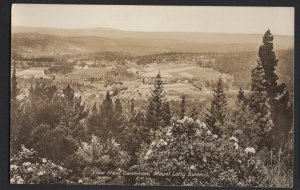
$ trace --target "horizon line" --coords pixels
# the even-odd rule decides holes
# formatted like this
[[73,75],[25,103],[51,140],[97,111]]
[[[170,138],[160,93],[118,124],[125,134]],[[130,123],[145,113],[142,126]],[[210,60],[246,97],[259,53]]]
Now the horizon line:
[[[176,31],[172,30],[168,31],[150,31],[132,30],[126,30],[118,28],[103,27],[99,26],[91,27],[84,27],[80,28],[76,27],[72,28],[67,27],[65,28],[54,27],[36,26],[35,26],[15,25],[11,24],[11,28],[14,27],[34,28],[47,29],[53,29],[60,30],[58,29],[71,30],[83,30],[94,29],[98,29],[102,28],[103,29],[119,31],[128,32],[136,32],[155,33],[205,33],[210,34],[208,33],[219,34],[239,34],[258,35],[262,35],[265,33],[256,33],[238,32],[226,32],[208,31]],[[270,30],[273,35],[282,36],[294,37],[294,33],[293,35],[285,34],[280,34],[272,33],[272,29],[270,29]],[[266,32],[268,29],[270,28],[266,28]]]

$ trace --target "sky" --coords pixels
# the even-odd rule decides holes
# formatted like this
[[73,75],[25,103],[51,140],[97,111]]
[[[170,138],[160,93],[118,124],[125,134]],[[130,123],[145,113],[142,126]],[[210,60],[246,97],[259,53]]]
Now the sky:
[[236,33],[255,33],[260,34],[265,32],[269,28],[273,34],[294,36],[294,8],[290,7],[222,7],[200,6],[154,6],[110,5],[66,5],[20,4],[14,4],[12,8],[12,26],[48,27],[49,28],[94,28],[99,27],[120,29],[130,31],[139,31],[160,32],[169,31],[192,32]]

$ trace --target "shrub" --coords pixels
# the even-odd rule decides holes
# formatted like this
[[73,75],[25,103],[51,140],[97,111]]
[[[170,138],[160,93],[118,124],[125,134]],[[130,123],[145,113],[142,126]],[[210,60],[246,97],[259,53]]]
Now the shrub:
[[116,172],[120,171],[125,168],[129,160],[129,156],[125,151],[121,150],[120,145],[116,142],[114,138],[103,140],[99,137],[93,136],[90,143],[83,142],[81,146],[76,154],[79,164],[84,168],[82,177],[82,183],[87,184],[124,184],[124,177],[115,175],[113,176],[102,175],[98,172],[103,172],[112,171]]
[[[244,149],[240,147],[234,138],[229,139],[219,138],[215,135],[206,127],[205,123],[201,123],[199,120],[195,121],[191,118],[186,117],[181,120],[172,120],[172,125],[166,130],[157,132],[156,138],[150,145],[143,148],[140,155],[139,162],[139,169],[143,171],[148,171],[153,174],[156,172],[167,173],[167,176],[163,176],[153,175],[146,179],[144,178],[137,178],[137,185],[144,184],[151,185],[155,184],[164,185],[192,185],[215,186],[257,186],[262,185],[262,180],[265,173],[265,168],[260,160],[258,160],[252,152],[246,153]],[[184,175],[174,177],[175,173]]]
[[11,158],[10,163],[10,183],[13,184],[63,184],[72,183],[68,179],[68,177],[71,173],[71,171],[67,169],[60,165],[58,165],[47,159],[39,157],[38,153],[32,149],[27,149],[23,144],[21,150]]
[[64,129],[60,127],[52,129],[51,129],[49,125],[46,125],[42,124],[37,127],[33,130],[32,137],[32,145],[34,149],[38,151],[41,155],[47,158],[59,163],[63,162],[63,163],[67,164],[68,162],[74,155],[78,148],[76,143],[74,139],[70,136],[67,135],[65,130]]

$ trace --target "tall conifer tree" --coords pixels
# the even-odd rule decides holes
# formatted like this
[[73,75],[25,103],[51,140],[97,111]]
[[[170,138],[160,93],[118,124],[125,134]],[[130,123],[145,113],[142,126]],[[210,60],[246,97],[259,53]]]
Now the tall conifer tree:
[[59,98],[62,111],[61,109],[60,120],[59,125],[64,128],[66,129],[67,133],[68,134],[73,136],[78,129],[80,120],[81,120],[87,116],[87,113],[85,109],[85,105],[83,104],[82,103],[81,97],[77,97],[76,98],[74,89],[70,87],[70,85],[67,86],[67,87],[63,89],[63,96]]
[[211,107],[208,114],[206,114],[205,120],[208,125],[213,128],[213,133],[214,133],[220,136],[221,134],[222,136],[222,132],[221,128],[222,128],[224,124],[227,111],[227,101],[226,96],[224,90],[224,86],[221,76],[218,80],[216,87],[213,93],[213,98],[211,103]]
[[168,101],[166,101],[164,105],[163,115],[164,119],[164,121],[165,125],[169,125],[170,123],[171,117],[170,106]]
[[163,92],[163,84],[161,76],[159,71],[155,79],[154,88],[151,92],[151,95],[149,99],[149,103],[147,111],[146,120],[147,126],[151,128],[156,129],[162,126],[165,126],[166,124],[164,117],[164,112],[166,101],[166,99]]
[[271,137],[269,137],[269,133],[273,126],[273,121],[271,117],[271,112],[268,99],[265,82],[265,74],[260,60],[257,61],[257,66],[252,70],[251,79],[251,91],[249,99],[249,104],[248,104],[254,116],[253,121],[254,119],[254,127],[251,131],[257,136],[257,148],[269,147],[268,139]]
[[183,119],[186,114],[186,98],[184,94],[181,98],[181,105],[180,106],[181,110],[180,114],[180,118]]
[[264,77],[265,81],[265,85],[267,93],[269,100],[269,104],[271,107],[272,118],[274,122],[274,126],[272,130],[273,138],[274,139],[273,144],[278,147],[280,146],[278,139],[284,137],[283,140],[285,144],[288,140],[288,133],[292,127],[292,121],[289,116],[292,114],[292,110],[289,106],[289,94],[286,85],[283,83],[279,83],[278,79],[279,79],[275,71],[278,64],[278,60],[273,49],[273,42],[274,38],[269,29],[268,29],[263,37],[263,44],[260,46],[258,55],[261,61],[263,69],[265,73]]
[[10,121],[10,125],[11,147],[11,151],[12,153],[16,151],[17,151],[18,148],[20,148],[20,136],[22,132],[21,131],[21,109],[19,100],[17,98],[20,92],[18,85],[15,66],[13,69],[11,80],[11,84],[10,107],[10,117],[11,117]]

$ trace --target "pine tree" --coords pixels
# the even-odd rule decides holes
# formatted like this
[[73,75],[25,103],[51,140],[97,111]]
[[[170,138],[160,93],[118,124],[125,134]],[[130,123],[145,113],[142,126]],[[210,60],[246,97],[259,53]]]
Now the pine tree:
[[226,95],[225,95],[223,82],[221,78],[221,76],[218,81],[215,89],[213,93],[213,98],[211,103],[211,107],[208,114],[206,114],[205,119],[206,123],[212,128],[214,134],[216,134],[219,136],[223,135],[222,134],[222,130],[221,129],[224,125],[226,115],[227,111],[227,102]]
[[114,109],[115,113],[120,114],[124,113],[123,112],[123,108],[121,102],[121,101],[118,97],[115,101]]
[[22,139],[19,139],[22,133],[21,129],[22,130],[21,126],[22,120],[21,122],[22,116],[21,117],[22,112],[20,102],[17,98],[17,97],[20,93],[20,88],[19,90],[18,85],[16,73],[16,69],[14,67],[11,79],[11,86],[10,107],[10,123],[11,147],[11,153],[13,153],[17,151],[20,147],[21,142],[22,144]]
[[125,120],[125,118],[123,114],[123,109],[121,101],[119,98],[117,98],[114,103],[114,114],[110,117],[114,118],[113,121],[113,126],[112,128],[114,136],[116,137],[120,135],[124,128]]
[[278,64],[278,60],[273,49],[273,40],[274,38],[269,29],[268,29],[264,35],[263,38],[263,45],[260,46],[258,55],[262,64],[263,69],[265,73],[264,78],[266,81],[265,83],[267,94],[271,102],[279,95],[283,93],[284,89],[284,85],[278,85],[278,77],[275,71]]
[[273,121],[271,117],[271,113],[270,108],[268,101],[267,91],[266,91],[264,71],[260,60],[257,61],[257,66],[252,70],[251,79],[251,91],[249,99],[249,106],[251,110],[254,115],[254,121],[256,129],[253,129],[252,132],[253,133],[257,136],[257,146],[259,149],[264,147],[268,147],[269,146],[268,141],[268,137],[269,133],[273,126]]
[[156,129],[162,126],[165,126],[166,124],[164,118],[164,106],[166,102],[166,99],[163,92],[163,83],[161,78],[160,71],[155,78],[154,88],[151,93],[151,95],[149,99],[149,104],[148,106],[146,119],[147,121],[147,126],[153,129]]
[[258,55],[261,61],[263,69],[265,73],[264,79],[266,80],[265,85],[267,93],[269,100],[269,105],[271,106],[271,110],[272,118],[274,122],[274,126],[272,130],[272,133],[274,137],[274,145],[278,147],[278,139],[284,136],[284,143],[288,142],[287,141],[288,133],[292,127],[292,121],[290,118],[292,111],[289,107],[289,94],[286,85],[283,83],[279,84],[278,79],[279,79],[275,71],[278,64],[278,60],[273,49],[273,42],[274,38],[269,29],[268,29],[263,37],[263,44],[260,46]]
[[78,134],[78,130],[80,127],[79,122],[88,115],[85,109],[85,105],[83,104],[82,103],[81,97],[75,97],[75,91],[69,85],[64,89],[63,90],[63,96],[59,96],[59,100],[62,110],[61,108],[61,113],[59,118],[60,120],[59,125],[66,130],[67,134],[76,137],[80,134]]
[[100,114],[99,109],[97,107],[96,103],[94,103],[93,108],[92,108],[86,121],[87,123],[87,130],[90,135],[95,135],[101,137],[102,135],[103,130],[101,130],[102,124],[102,118]]
[[96,105],[95,105],[90,113],[86,123],[87,124],[88,132],[89,134],[93,134],[97,136],[102,138],[104,140],[111,138],[116,138],[118,139],[123,132],[124,128],[125,120],[123,113],[123,108],[120,99],[116,99],[114,104],[111,97],[110,96],[109,92],[107,92],[106,96],[101,105],[99,109],[98,109]]
[[16,103],[17,105],[18,101],[17,97],[20,93],[20,88],[19,90],[18,85],[16,73],[16,69],[14,68],[13,67],[13,71],[11,79],[11,104],[12,108]]
[[112,137],[113,135],[112,129],[114,121],[113,122],[113,117],[112,117],[114,113],[112,112],[114,111],[113,102],[110,96],[109,91],[108,91],[104,100],[103,101],[102,106],[101,104],[100,112],[103,122],[102,130],[108,131],[108,133],[106,134],[108,137]]
[[164,107],[163,112],[164,116],[163,114],[164,120],[165,125],[169,125],[170,124],[171,116],[170,106],[168,101],[166,101],[163,107]]
[[184,94],[181,98],[181,102],[180,109],[181,107],[180,118],[183,119],[184,118],[186,111],[186,98]]
[[190,117],[194,119],[195,120],[199,119],[198,118],[198,114],[199,114],[196,108],[193,108],[191,112]]

